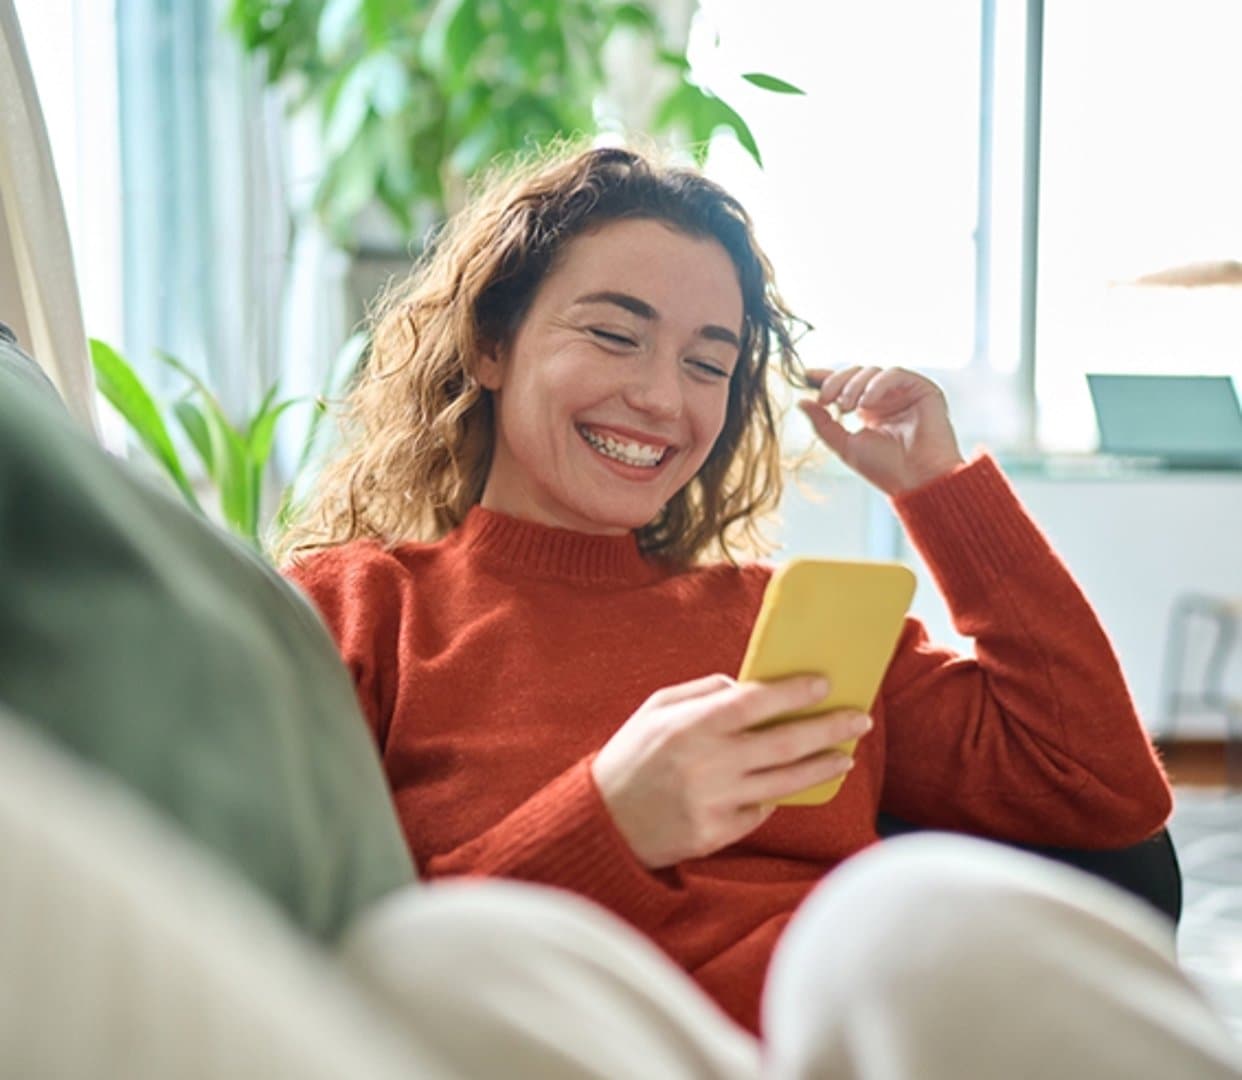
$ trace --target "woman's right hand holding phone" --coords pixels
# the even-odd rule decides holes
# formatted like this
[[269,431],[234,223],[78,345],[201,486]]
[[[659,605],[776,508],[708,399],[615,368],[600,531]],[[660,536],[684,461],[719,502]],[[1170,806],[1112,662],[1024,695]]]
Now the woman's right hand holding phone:
[[738,682],[724,675],[713,675],[659,690],[648,698],[597,754],[592,766],[595,782],[618,827],[642,863],[653,870],[720,850],[750,833],[772,814],[775,801],[845,774],[853,759],[831,748],[861,736],[872,726],[869,716],[855,710],[840,710],[758,729],[764,721],[809,707],[824,698],[828,686],[816,676],[798,676],[766,683]]

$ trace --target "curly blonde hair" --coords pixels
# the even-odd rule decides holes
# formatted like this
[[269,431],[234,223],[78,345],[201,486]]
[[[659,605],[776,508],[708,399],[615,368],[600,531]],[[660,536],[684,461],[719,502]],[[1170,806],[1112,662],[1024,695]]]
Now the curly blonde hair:
[[796,320],[776,293],[770,264],[756,243],[751,218],[725,190],[691,169],[660,164],[629,149],[600,148],[572,153],[565,149],[489,178],[419,260],[406,282],[392,291],[375,316],[369,353],[344,403],[341,447],[324,467],[309,499],[300,507],[274,551],[280,561],[363,537],[388,544],[439,539],[457,526],[482,496],[493,450],[492,396],[475,378],[473,367],[483,349],[510,344],[541,284],[570,240],[617,219],[650,219],[723,246],[737,270],[744,306],[739,361],[730,384],[724,427],[700,471],[636,534],[641,551],[687,565],[712,554],[734,560],[739,546],[754,553],[768,550],[757,526],[778,504],[782,488],[779,413],[768,384],[772,355],[792,386],[808,386],[792,335]]

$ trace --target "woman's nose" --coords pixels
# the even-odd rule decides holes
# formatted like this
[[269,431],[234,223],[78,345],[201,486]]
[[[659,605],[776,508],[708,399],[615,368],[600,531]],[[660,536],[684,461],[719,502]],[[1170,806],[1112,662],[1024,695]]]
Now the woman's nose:
[[683,397],[678,358],[652,357],[648,362],[640,365],[626,387],[624,396],[629,406],[660,419],[675,419],[681,416],[683,405]]

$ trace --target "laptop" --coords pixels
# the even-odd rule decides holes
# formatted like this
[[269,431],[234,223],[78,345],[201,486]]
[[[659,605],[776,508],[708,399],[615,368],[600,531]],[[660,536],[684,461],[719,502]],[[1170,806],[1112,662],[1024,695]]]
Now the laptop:
[[1242,408],[1230,376],[1107,374],[1087,374],[1087,378],[1100,435],[1099,451],[1105,455],[1145,459],[1158,467],[1196,469],[1242,469]]

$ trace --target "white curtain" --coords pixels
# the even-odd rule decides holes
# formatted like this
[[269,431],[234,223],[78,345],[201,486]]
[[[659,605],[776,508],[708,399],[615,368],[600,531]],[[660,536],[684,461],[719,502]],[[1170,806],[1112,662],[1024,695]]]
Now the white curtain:
[[[224,27],[227,0],[121,0],[116,9],[124,219],[125,345],[130,361],[164,394],[183,384],[153,358],[157,349],[173,354],[205,377],[234,421],[248,417],[272,382],[280,379],[280,397],[313,397],[322,390],[326,372],[348,335],[344,298],[345,256],[332,248],[307,209],[322,164],[314,117],[306,115],[289,124],[283,95],[265,90],[258,58],[245,56],[239,42]],[[282,486],[299,455],[311,409],[305,406],[286,413],[279,426],[273,487]]]
[[72,415],[97,438],[99,429],[93,382],[68,231],[45,126],[12,0],[0,0],[0,320],[11,326],[23,346],[33,354],[59,390]]

